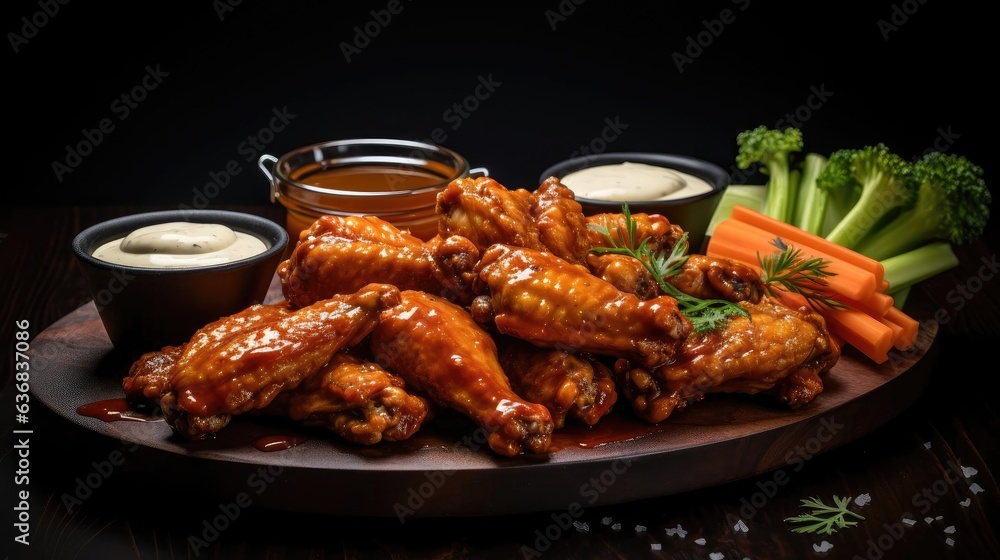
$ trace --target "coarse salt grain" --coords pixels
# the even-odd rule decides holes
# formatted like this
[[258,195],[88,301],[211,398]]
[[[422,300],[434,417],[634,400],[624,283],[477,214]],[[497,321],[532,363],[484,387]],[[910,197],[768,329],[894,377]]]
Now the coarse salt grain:
[[682,538],[686,537],[687,532],[679,523],[676,528],[665,528],[665,533],[669,536],[678,536]]
[[828,551],[834,547],[834,545],[825,540],[818,544],[813,544],[814,551],[819,553],[823,553]]

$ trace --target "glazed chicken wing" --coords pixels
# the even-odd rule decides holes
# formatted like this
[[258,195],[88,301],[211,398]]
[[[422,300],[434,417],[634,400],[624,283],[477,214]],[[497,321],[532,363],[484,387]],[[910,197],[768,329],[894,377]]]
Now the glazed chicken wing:
[[376,363],[363,360],[344,351],[338,353],[314,375],[308,377],[295,388],[281,392],[262,412],[290,418],[309,426],[319,426],[327,428],[348,441],[363,445],[372,445],[382,441],[402,441],[412,436],[429,416],[431,405],[425,398],[408,393],[402,379],[384,370]]
[[820,374],[832,368],[840,357],[840,347],[830,336],[822,316],[808,308],[792,309],[769,297],[757,303],[743,302],[738,304],[749,312],[749,317],[736,316],[723,328],[714,331],[692,333],[685,341],[673,362],[656,368],[633,367],[622,359],[616,365],[617,373],[623,377],[623,396],[630,402],[635,413],[648,422],[657,423],[665,419],[677,408],[701,399],[709,392],[775,393],[782,402],[793,408],[809,403],[823,388]]
[[469,239],[481,252],[493,244],[506,244],[548,251],[570,262],[582,263],[591,246],[586,217],[573,192],[554,177],[547,179],[534,191],[530,192],[525,189],[509,189],[491,177],[457,179],[451,182],[438,196],[439,234],[443,236],[458,235]]
[[564,426],[568,417],[592,426],[610,412],[617,399],[616,384],[611,371],[608,367],[593,357],[552,348],[542,348],[513,337],[500,337],[498,344],[500,362],[515,392],[529,401],[544,405],[550,411],[557,429]]
[[461,412],[486,431],[490,448],[500,455],[513,456],[522,452],[543,453],[549,447],[554,426],[551,414],[544,406],[526,401],[515,393],[499,363],[495,342],[471,317],[465,309],[446,300],[419,291],[402,291],[400,305],[384,310],[370,338],[371,351],[377,362],[387,370],[403,378],[409,387],[428,396],[435,404]]
[[[336,296],[294,311],[279,305],[254,305],[243,311],[220,319],[198,330],[186,345],[170,370],[169,388],[160,395],[160,404],[166,420],[177,433],[190,439],[198,439],[225,426],[232,416],[265,407],[282,391],[293,388],[322,367],[341,349],[358,344],[373,328],[381,310],[398,302],[399,290],[393,286],[374,283],[353,294]],[[122,382],[130,394],[143,394],[155,392],[140,386],[140,379]],[[150,374],[147,379],[157,382],[163,378]],[[149,368],[136,367],[134,373],[138,375]]]
[[[733,302],[746,301],[757,303],[764,294],[764,285],[758,270],[733,260],[696,254],[687,256],[678,274],[666,277],[665,281],[683,293],[701,299],[722,299]],[[593,273],[621,290],[635,294],[643,300],[663,294],[655,280],[641,262],[630,255],[608,254],[590,254],[586,263]]]
[[532,218],[539,233],[540,244],[548,251],[572,263],[583,263],[591,247],[587,221],[580,203],[576,201],[573,191],[560,182],[558,178],[550,177],[543,182],[530,196]]
[[530,193],[524,189],[511,190],[490,177],[462,178],[450,182],[437,196],[436,211],[438,215],[438,233],[443,237],[457,235],[467,238],[481,251],[497,242],[542,249],[537,227],[532,217],[532,203]]
[[487,293],[477,297],[472,304],[473,316],[481,323],[494,326],[499,332],[525,340],[539,346],[629,358],[646,367],[657,367],[671,361],[682,342],[692,330],[691,322],[681,314],[676,299],[667,295],[643,301],[633,294],[620,290],[590,273],[584,266],[572,264],[547,252],[506,245],[494,245],[484,253],[479,265],[479,277]]
[[458,301],[467,301],[471,299],[467,286],[471,281],[473,268],[478,258],[478,250],[465,238],[435,238],[426,243],[418,238],[377,217],[323,216],[304,232],[289,257],[279,265],[278,272],[284,297],[295,307],[302,307],[338,294],[350,294],[368,284],[376,282],[390,284],[402,289],[422,290]]
[[[631,219],[635,226],[635,243],[638,244],[645,240],[648,247],[655,252],[666,251],[668,254],[681,239],[684,233],[683,229],[677,224],[673,224],[664,216],[659,214],[631,213]],[[611,236],[616,246],[629,245],[629,238],[625,215],[621,213],[603,213],[587,216],[588,234],[591,247],[605,247],[610,246],[610,242],[602,231],[607,231]]]

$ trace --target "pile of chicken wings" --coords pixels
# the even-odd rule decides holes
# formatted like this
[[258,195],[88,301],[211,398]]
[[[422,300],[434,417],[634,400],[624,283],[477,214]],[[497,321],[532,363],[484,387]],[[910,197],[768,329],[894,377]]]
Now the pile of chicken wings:
[[[554,432],[573,422],[592,426],[617,407],[645,422],[660,424],[676,410],[716,392],[767,393],[793,409],[808,403],[824,389],[820,375],[833,367],[841,355],[821,316],[808,308],[792,309],[766,295],[758,270],[727,260],[689,253],[681,271],[666,281],[686,295],[731,300],[748,312],[711,331],[696,332],[673,296],[665,294],[640,261],[628,255],[594,252],[593,248],[625,243],[625,214],[584,215],[572,192],[553,176],[534,190],[510,189],[488,177],[455,179],[437,196],[438,235],[425,241],[375,216],[323,216],[301,234],[288,259],[278,267],[283,301],[256,305],[206,325],[184,344],[147,352],[134,362],[121,386],[134,405],[158,407],[176,435],[198,440],[222,430],[238,414],[278,415],[311,426],[320,426],[358,446],[409,439],[443,409],[461,413],[483,431],[493,452],[503,456],[548,452]],[[682,227],[657,214],[631,214],[637,236],[655,251],[670,251],[684,240]]]

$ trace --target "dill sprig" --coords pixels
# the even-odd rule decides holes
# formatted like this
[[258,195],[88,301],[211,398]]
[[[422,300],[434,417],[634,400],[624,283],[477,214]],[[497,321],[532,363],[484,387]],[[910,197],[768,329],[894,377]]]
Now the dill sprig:
[[676,299],[681,313],[689,319],[695,332],[711,331],[723,326],[735,315],[749,316],[748,312],[734,303],[720,299],[703,299],[685,294],[664,280],[679,273],[688,257],[686,251],[688,235],[685,231],[668,255],[665,251],[656,252],[648,246],[648,237],[637,242],[636,235],[637,226],[626,203],[621,208],[625,226],[624,232],[619,225],[618,236],[624,243],[619,244],[607,226],[592,224],[590,228],[601,233],[609,242],[609,247],[592,247],[593,252],[628,255],[638,260],[649,272],[663,293],[670,295]]
[[815,497],[801,500],[801,507],[808,508],[810,513],[803,515],[786,518],[786,522],[802,524],[792,529],[795,533],[812,533],[829,535],[840,529],[856,525],[858,521],[849,521],[845,519],[849,515],[860,520],[866,519],[859,514],[849,510],[847,506],[851,497],[841,498],[834,495],[833,499],[835,506],[826,505],[823,501]]
[[776,288],[803,296],[810,305],[818,311],[833,308],[842,309],[848,306],[834,298],[826,288],[829,284],[827,278],[837,274],[827,270],[830,261],[817,257],[804,259],[799,249],[786,244],[779,236],[770,242],[777,248],[777,253],[770,255],[757,254],[762,273],[762,281],[768,294],[774,297]]

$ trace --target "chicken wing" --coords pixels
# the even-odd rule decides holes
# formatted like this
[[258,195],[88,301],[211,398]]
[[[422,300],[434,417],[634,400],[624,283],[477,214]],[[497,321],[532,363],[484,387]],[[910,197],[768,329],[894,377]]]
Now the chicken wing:
[[591,247],[587,221],[580,203],[576,201],[573,191],[563,184],[555,177],[549,177],[529,197],[532,218],[538,231],[540,244],[548,251],[572,263],[583,263]]
[[[234,315],[221,318],[197,331],[186,345],[171,370],[169,388],[159,399],[166,420],[177,433],[190,439],[199,439],[224,427],[234,415],[265,407],[283,390],[297,387],[300,382],[320,369],[341,349],[358,344],[374,327],[380,311],[399,302],[399,291],[395,286],[374,283],[353,294],[336,296],[294,311],[284,306],[255,305]],[[145,391],[134,386],[133,391]]]
[[[647,246],[655,252],[665,251],[669,253],[682,238],[684,231],[679,225],[671,223],[665,216],[658,214],[635,213],[630,215],[635,228],[635,241],[636,245],[645,240]],[[625,215],[621,213],[604,213],[587,216],[588,234],[591,247],[605,247],[611,244],[603,232],[607,231],[616,246],[628,245],[630,241]],[[689,249],[685,247],[685,252]]]
[[[678,274],[666,277],[665,281],[682,293],[702,299],[722,299],[734,302],[745,301],[758,302],[765,293],[764,284],[758,270],[733,260],[697,254],[687,256]],[[655,280],[641,262],[629,255],[610,254],[591,254],[587,260],[587,265],[594,274],[621,290],[633,293],[642,299],[647,299],[664,294]]]
[[693,333],[685,341],[673,362],[656,368],[634,367],[625,360],[618,360],[615,372],[622,377],[622,392],[638,416],[654,424],[667,418],[675,409],[701,399],[709,392],[775,393],[780,401],[794,408],[809,402],[824,389],[820,375],[834,366],[840,357],[840,347],[831,337],[822,316],[808,308],[792,309],[767,296],[758,303],[742,302],[738,304],[749,312],[749,316],[736,316],[725,327],[714,331]]
[[583,265],[575,265],[546,252],[507,245],[494,245],[485,252],[478,266],[480,280],[485,287],[476,290],[484,293],[473,301],[471,308],[477,322],[495,327],[499,332],[526,340],[539,346],[629,358],[646,367],[657,367],[671,361],[682,342],[692,330],[691,322],[681,314],[676,299],[665,295],[643,301],[633,294],[622,291],[592,274]]
[[496,243],[500,243],[542,249],[539,232],[532,216],[532,205],[531,194],[525,189],[511,190],[490,177],[456,179],[449,183],[437,196],[436,211],[438,215],[438,233],[443,237],[459,235],[468,239],[481,251]]
[[437,405],[459,411],[470,418],[487,433],[487,440],[492,450],[501,455],[513,456],[525,451],[543,454],[549,447],[554,426],[552,416],[544,406],[526,401],[514,392],[499,363],[495,342],[471,317],[465,309],[446,300],[418,291],[402,291],[400,304],[383,311],[370,339],[371,353],[380,365],[404,379],[408,387],[427,396]]
[[500,363],[515,392],[529,401],[544,405],[551,412],[556,429],[563,428],[568,417],[589,425],[594,425],[611,410],[617,399],[616,383],[609,368],[594,357],[572,353],[558,349],[542,348],[513,337],[501,337],[498,343]]
[[303,307],[334,295],[353,293],[369,283],[387,283],[402,289],[421,290],[457,301],[468,302],[471,298],[467,287],[473,275],[472,270],[478,258],[478,250],[469,241],[462,238],[436,238],[426,243],[418,238],[377,217],[323,216],[304,232],[289,257],[279,265],[278,273],[284,297],[295,307]]
[[372,445],[382,441],[402,441],[415,434],[431,413],[431,404],[424,398],[407,392],[403,380],[381,368],[378,364],[355,357],[344,350],[335,354],[332,359],[315,374],[308,377],[295,388],[283,391],[261,412],[290,418],[308,426],[319,426],[327,428],[348,441],[363,445]]

